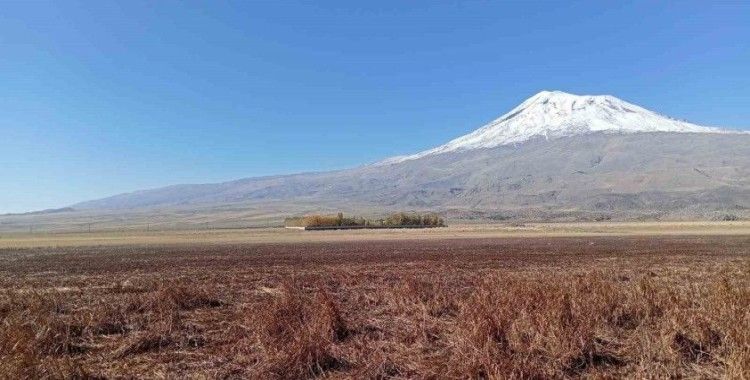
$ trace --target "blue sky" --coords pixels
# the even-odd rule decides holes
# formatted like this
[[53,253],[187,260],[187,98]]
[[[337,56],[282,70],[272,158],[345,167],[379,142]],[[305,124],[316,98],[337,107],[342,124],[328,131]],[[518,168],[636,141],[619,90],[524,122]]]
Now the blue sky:
[[706,125],[741,128],[750,126],[750,2],[672,2],[513,2],[293,1],[183,2],[130,0],[118,2],[0,1],[0,214],[56,207],[122,192],[179,183],[213,182],[261,175],[344,168],[435,146],[472,130],[503,113],[540,90],[560,90],[580,94],[610,94],[664,114]]

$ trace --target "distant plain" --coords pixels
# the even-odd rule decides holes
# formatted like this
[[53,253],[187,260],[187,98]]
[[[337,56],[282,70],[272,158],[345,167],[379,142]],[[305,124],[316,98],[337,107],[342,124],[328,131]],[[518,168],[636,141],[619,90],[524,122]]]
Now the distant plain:
[[724,235],[750,235],[750,221],[713,222],[705,221],[689,222],[595,222],[555,223],[501,223],[451,224],[447,227],[422,230],[401,230],[397,229],[340,231],[303,231],[280,228],[228,228],[206,229],[172,229],[168,230],[122,229],[93,230],[89,232],[13,232],[0,234],[0,248],[120,245],[153,245],[272,243],[293,243],[339,241],[449,239],[464,238],[556,237],[577,236]]

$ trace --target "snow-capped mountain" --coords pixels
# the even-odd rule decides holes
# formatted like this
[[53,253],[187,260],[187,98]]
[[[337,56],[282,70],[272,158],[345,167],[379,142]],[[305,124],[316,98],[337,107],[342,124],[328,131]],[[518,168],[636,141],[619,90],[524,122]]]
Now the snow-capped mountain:
[[[73,211],[35,216],[50,221],[56,217],[64,224],[75,218],[82,223],[90,221],[91,215],[109,215],[115,224],[128,217],[135,222],[154,215],[171,220],[190,223],[219,215],[229,225],[248,218],[295,215],[308,212],[342,212],[365,215],[404,210],[427,210],[440,212],[451,218],[470,218],[544,220],[611,220],[750,218],[750,134],[700,126],[669,118],[610,96],[578,96],[565,93],[545,91],[533,96],[503,116],[473,132],[439,147],[409,156],[393,158],[379,164],[360,166],[345,170],[241,179],[222,183],[178,185],[123,194],[73,205]],[[5,223],[0,217],[0,232]]]
[[507,113],[471,133],[455,139],[441,146],[412,155],[395,157],[382,161],[381,164],[391,164],[437,154],[483,148],[491,148],[504,145],[515,144],[541,137],[549,139],[584,134],[594,132],[623,133],[648,132],[672,132],[719,133],[727,132],[718,128],[700,126],[664,116],[608,95],[593,96],[589,95],[580,96],[559,91],[543,91],[528,99]]

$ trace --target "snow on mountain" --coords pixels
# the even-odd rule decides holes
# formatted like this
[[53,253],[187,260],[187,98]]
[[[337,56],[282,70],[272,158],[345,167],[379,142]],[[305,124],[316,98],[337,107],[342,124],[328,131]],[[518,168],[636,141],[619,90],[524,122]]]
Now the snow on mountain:
[[596,132],[617,133],[652,132],[714,133],[723,133],[730,132],[717,128],[700,126],[664,116],[608,95],[593,96],[589,95],[580,96],[559,91],[543,91],[528,99],[506,114],[471,133],[460,137],[438,147],[412,155],[393,157],[380,162],[379,164],[391,164],[442,153],[484,148],[520,143],[534,138],[543,137],[548,139]]
[[[333,171],[252,178],[213,184],[179,185],[118,195],[72,205],[74,211],[36,216],[50,220],[59,214],[61,220],[79,212],[81,220],[90,220],[90,215],[105,215],[122,224],[121,214],[126,212],[141,222],[151,213],[188,223],[199,215],[236,215],[238,221],[247,217],[345,211],[366,215],[405,210],[427,210],[450,213],[456,217],[518,218],[531,220],[662,219],[721,218],[728,216],[750,219],[750,134],[700,126],[668,118],[609,96],[579,96],[558,92],[542,92],[527,100],[507,114],[474,132],[439,147],[411,156],[393,158],[383,163]],[[511,149],[485,149],[507,144],[517,144]],[[461,155],[439,154],[459,151]]]

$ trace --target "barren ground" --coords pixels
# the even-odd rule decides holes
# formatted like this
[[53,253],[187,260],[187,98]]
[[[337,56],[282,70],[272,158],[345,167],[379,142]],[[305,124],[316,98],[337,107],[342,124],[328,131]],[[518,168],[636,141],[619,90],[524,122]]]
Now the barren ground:
[[[423,231],[394,232],[389,235],[296,235],[287,231],[262,232],[285,235],[283,239],[249,241],[199,239],[191,243],[164,239],[157,244],[139,237],[117,246],[122,236],[95,247],[104,240],[77,239],[75,244],[53,244],[39,239],[35,248],[3,248],[0,256],[0,378],[89,377],[330,378],[499,378],[658,377],[747,378],[750,374],[750,234],[700,235],[673,232],[639,236],[632,228],[622,233],[579,231],[577,236],[508,235],[501,239],[480,231],[466,239],[448,228],[426,237]],[[31,246],[29,237],[15,237]]]
[[124,245],[185,245],[208,244],[275,243],[295,243],[344,241],[462,239],[473,238],[609,236],[741,235],[750,236],[750,221],[716,222],[620,222],[489,224],[452,224],[444,228],[409,230],[399,229],[336,231],[303,231],[280,228],[265,228],[178,230],[113,229],[74,233],[0,233],[0,248]]

